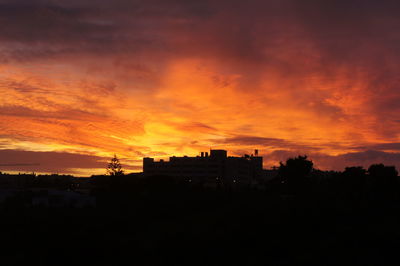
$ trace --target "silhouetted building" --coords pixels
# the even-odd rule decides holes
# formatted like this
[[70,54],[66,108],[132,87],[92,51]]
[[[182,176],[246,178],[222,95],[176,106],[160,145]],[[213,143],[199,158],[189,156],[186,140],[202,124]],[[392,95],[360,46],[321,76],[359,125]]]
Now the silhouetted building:
[[168,161],[161,160],[156,162],[153,158],[143,158],[143,172],[145,176],[168,176],[187,179],[190,182],[198,182],[231,183],[245,183],[249,184],[258,179],[262,174],[263,158],[258,155],[258,150],[255,150],[255,155],[245,155],[242,157],[227,156],[227,150],[210,150],[210,155],[206,152],[201,152],[200,156],[192,157],[185,156],[183,157],[170,157]]

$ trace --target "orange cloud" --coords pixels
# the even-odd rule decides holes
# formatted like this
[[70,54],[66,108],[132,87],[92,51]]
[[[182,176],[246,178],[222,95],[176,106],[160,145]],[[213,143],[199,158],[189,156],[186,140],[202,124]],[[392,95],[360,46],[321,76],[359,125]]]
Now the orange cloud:
[[375,6],[370,3],[354,8],[343,1],[336,1],[328,10],[324,4],[314,1],[312,5],[289,0],[279,4],[275,1],[254,1],[250,4],[188,1],[170,3],[163,1],[145,2],[133,17],[129,10],[136,10],[130,2],[115,0],[111,10],[106,1],[94,8],[88,3],[75,0],[52,6],[34,1],[28,5],[4,4],[0,12],[3,18],[0,51],[0,149],[8,149],[42,152],[66,152],[107,158],[116,153],[131,167],[140,168],[140,159],[144,156],[163,158],[172,155],[193,154],[211,147],[225,148],[238,155],[258,148],[266,155],[265,168],[275,164],[282,154],[309,153],[325,168],[333,167],[340,158],[353,158],[368,150],[396,153],[400,137],[398,77],[399,64],[398,41],[397,24],[396,4]]

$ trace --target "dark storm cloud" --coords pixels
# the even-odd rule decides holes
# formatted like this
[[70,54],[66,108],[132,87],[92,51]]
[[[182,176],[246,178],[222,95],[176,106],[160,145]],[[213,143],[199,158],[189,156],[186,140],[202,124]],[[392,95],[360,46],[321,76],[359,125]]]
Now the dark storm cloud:
[[105,168],[107,158],[96,156],[68,153],[64,152],[60,153],[56,152],[38,152],[15,150],[0,150],[0,170],[5,172],[10,171],[33,172],[66,173],[73,173],[75,168],[87,169],[94,168]]
[[292,144],[283,139],[275,138],[269,138],[253,136],[234,136],[236,137],[226,138],[223,142],[228,144],[229,143],[239,144],[248,145],[262,145],[273,146],[277,147],[278,146],[283,147],[281,146],[286,146],[286,147],[291,145]]
[[55,111],[42,111],[30,109],[22,106],[0,106],[0,113],[4,116],[36,118],[36,119],[47,118],[51,118],[63,120],[72,120],[95,121],[101,119],[105,119],[106,117],[98,114],[94,114],[80,110],[74,109],[63,109]]
[[[130,25],[125,32],[121,21],[118,18],[118,12],[113,13],[105,10],[100,10],[95,7],[65,7],[47,3],[45,4],[34,1],[26,4],[4,4],[0,5],[0,31],[2,32],[0,40],[7,45],[6,51],[3,51],[3,55],[9,59],[26,60],[38,58],[41,59],[48,57],[53,57],[59,55],[79,53],[83,52],[92,53],[116,52],[115,49],[122,51],[135,51],[144,45],[148,45],[151,39],[142,38],[137,34],[130,35],[128,30],[132,30],[138,33],[138,30],[135,31],[135,25]],[[125,45],[128,41],[129,45]]]
[[34,43],[47,42],[51,43],[64,42],[84,42],[89,40],[93,40],[101,41],[101,35],[111,35],[114,29],[112,24],[97,22],[94,20],[90,20],[90,17],[96,18],[95,10],[78,8],[65,8],[60,6],[40,4],[33,1],[32,3],[22,4],[0,4],[1,38],[2,41],[11,41],[29,43]]
[[11,1],[0,3],[0,40],[8,48],[2,51],[2,58],[21,60],[35,58],[51,57],[61,54],[71,54],[79,52],[111,54],[124,53],[136,53],[150,49],[154,51],[165,49],[167,45],[164,33],[170,26],[182,24],[182,20],[205,16],[207,13],[202,4],[196,3],[187,4],[183,1],[160,2],[154,1],[96,1],[95,5],[93,1]]
[[[385,61],[388,54],[398,54],[397,48],[400,40],[395,36],[400,24],[398,15],[400,4],[393,1],[331,1],[298,1],[292,0],[248,1],[126,1],[84,1],[10,1],[0,4],[0,28],[2,41],[33,45],[28,48],[15,46],[12,55],[28,53],[38,56],[53,55],[59,53],[71,53],[83,50],[94,52],[136,52],[144,50],[169,50],[176,53],[218,54],[223,57],[233,56],[237,59],[276,64],[280,63],[289,70],[295,66],[281,61],[274,55],[282,45],[296,53],[308,53],[301,44],[304,39],[311,40],[313,49],[323,54],[322,60],[340,62],[374,60]],[[385,58],[378,55],[385,50]],[[48,50],[40,49],[43,44]]]
[[215,132],[217,131],[216,128],[206,124],[198,122],[191,122],[189,123],[185,123],[177,124],[171,123],[174,127],[180,130],[188,131],[207,132]]
[[[87,155],[64,152],[38,152],[6,149],[4,150],[0,150],[0,171],[6,172],[9,171],[34,172],[57,173],[62,173],[75,174],[80,173],[86,169],[104,169],[104,173],[110,158],[109,158],[92,155]],[[138,170],[138,167],[133,167],[126,164],[128,162],[132,162],[132,160],[124,159],[121,162],[125,170]],[[137,163],[140,161],[134,161]]]
[[[305,29],[306,33],[316,44],[320,51],[324,52],[326,56],[331,55],[326,59],[338,61],[344,61],[369,59],[380,60],[388,59],[377,52],[394,53],[398,54],[397,47],[400,41],[396,32],[399,28],[400,22],[398,15],[400,8],[400,3],[397,1],[369,1],[355,0],[351,1],[339,0],[315,1],[317,0],[308,0],[304,1],[293,1],[295,4],[295,14]],[[369,51],[369,56],[365,57]]]
[[394,142],[396,143],[384,143],[371,145],[367,146],[357,147],[357,149],[364,150],[385,150],[400,151],[400,143],[398,142]]

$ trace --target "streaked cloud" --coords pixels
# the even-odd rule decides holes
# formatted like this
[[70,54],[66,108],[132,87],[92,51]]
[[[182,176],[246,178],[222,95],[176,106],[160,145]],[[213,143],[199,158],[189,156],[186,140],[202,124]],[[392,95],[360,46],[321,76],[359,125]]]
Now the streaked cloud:
[[269,154],[312,154],[319,165],[328,168],[343,164],[338,158],[356,162],[353,157],[363,158],[365,152],[372,150],[391,155],[378,157],[391,163],[399,142],[399,101],[400,36],[399,3],[395,1],[334,1],[298,0],[240,1],[124,1],[62,1],[15,0],[0,2],[0,148],[33,151],[63,152],[108,158],[116,153],[138,168],[142,156],[167,157],[171,155],[193,154],[211,147],[226,148],[237,154],[259,148],[266,157],[266,168],[276,162]]
[[[102,157],[87,155],[67,153],[47,152],[38,152],[15,150],[0,150],[0,160],[1,162],[0,166],[2,171],[10,172],[11,171],[31,172],[42,173],[58,173],[79,174],[88,169],[93,170],[93,169],[100,170],[104,172],[107,165],[107,159]],[[77,171],[73,169],[81,169]]]

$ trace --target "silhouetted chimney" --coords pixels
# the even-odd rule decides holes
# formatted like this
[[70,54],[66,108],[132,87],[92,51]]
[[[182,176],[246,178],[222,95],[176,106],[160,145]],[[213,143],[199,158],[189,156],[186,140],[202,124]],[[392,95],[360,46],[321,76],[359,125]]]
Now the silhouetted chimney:
[[204,157],[204,152],[201,152],[201,157]]
[[255,156],[258,156],[258,149],[255,149]]
[[205,152],[205,157],[208,157],[208,152]]

